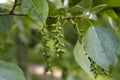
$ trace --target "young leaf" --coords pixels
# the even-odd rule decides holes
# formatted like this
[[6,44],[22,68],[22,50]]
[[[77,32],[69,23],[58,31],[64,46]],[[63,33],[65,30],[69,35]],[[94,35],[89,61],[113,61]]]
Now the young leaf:
[[117,62],[118,61],[117,56],[120,52],[120,46],[118,38],[113,31],[105,28],[99,27],[90,27],[87,31],[85,35],[84,44],[85,42],[85,49],[89,57],[90,56],[96,63],[97,64],[102,68],[105,69],[105,70],[110,72],[113,67],[115,67],[115,66]]
[[48,15],[48,11],[49,11],[48,5],[46,1],[47,0],[30,0],[31,5],[33,6],[33,10],[34,10],[36,14],[34,14],[34,18],[37,20],[41,21],[41,22],[45,23]]
[[23,74],[23,73],[20,68],[12,64],[2,61],[0,61],[0,80],[25,80],[25,78]]
[[90,67],[91,64],[89,60],[87,55],[85,55],[86,52],[85,51],[82,44],[78,43],[80,42],[78,41],[75,46],[74,49],[73,53],[74,51],[74,55],[76,62],[80,65],[78,66],[82,66],[80,67],[85,71],[94,79],[94,74],[95,73],[91,72],[91,65]]

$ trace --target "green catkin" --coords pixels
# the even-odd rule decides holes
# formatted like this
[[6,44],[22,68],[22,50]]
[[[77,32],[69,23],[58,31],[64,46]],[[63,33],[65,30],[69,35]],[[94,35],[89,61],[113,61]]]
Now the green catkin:
[[38,30],[39,34],[40,34],[42,46],[41,49],[42,52],[44,57],[45,57],[46,65],[46,71],[52,71],[52,65],[53,67],[52,60],[53,62],[53,57],[50,53],[50,46],[48,44],[52,38],[53,41],[54,41],[54,46],[55,52],[56,54],[54,55],[58,58],[60,58],[65,51],[64,48],[65,46],[63,42],[64,35],[63,34],[63,29],[61,25],[61,17],[58,17],[57,22],[54,24],[52,24],[53,30],[51,31],[52,33],[52,37],[50,36],[51,34],[49,34],[47,27],[47,25],[40,24]]
[[51,71],[52,66],[51,61],[51,56],[49,52],[50,47],[48,45],[49,39],[50,41],[49,35],[47,29],[47,25],[40,25],[38,31],[41,36],[41,40],[42,46],[41,50],[45,59],[46,63],[46,71]]
[[63,18],[59,17],[58,16],[56,24],[51,25],[54,27],[54,30],[52,30],[53,35],[54,47],[57,59],[58,58],[60,58],[65,51],[64,48],[65,46],[63,42],[64,35],[63,34],[63,29],[61,25],[61,21],[62,19]]
[[75,29],[78,36],[79,41],[82,45],[82,36],[81,31],[80,31],[77,23],[72,19],[70,19],[71,24],[75,25],[74,26],[74,30]]
[[94,73],[95,74],[95,78],[97,78],[98,75],[108,75],[108,72],[103,69],[99,66],[89,57],[88,58],[91,63],[90,68],[92,69],[90,71]]
[[[103,69],[98,65],[89,57],[88,58],[91,64],[90,65],[91,70],[89,70],[95,74],[95,78],[97,78],[98,75],[107,75],[109,73]],[[74,19],[69,19],[70,22],[72,22],[70,23],[74,25],[74,29],[76,30],[80,44],[83,44],[82,37],[82,32],[84,31],[80,31],[78,25],[75,21]],[[84,49],[85,51],[85,47],[84,45]],[[87,53],[84,54],[87,55]]]

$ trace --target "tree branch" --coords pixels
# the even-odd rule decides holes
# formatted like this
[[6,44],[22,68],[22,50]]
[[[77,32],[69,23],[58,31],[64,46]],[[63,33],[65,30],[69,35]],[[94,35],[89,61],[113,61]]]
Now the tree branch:
[[15,0],[14,4],[9,14],[13,14],[15,9],[18,4],[18,0]]
[[[15,0],[14,4],[12,8],[9,13],[0,13],[0,16],[5,16],[9,15],[18,16],[28,16],[25,14],[14,13],[15,9],[19,4],[18,5],[18,0]],[[80,16],[75,16],[65,17],[61,17],[61,19],[65,19],[68,20],[72,19],[75,20],[79,18],[82,18],[84,16],[82,15],[78,15]],[[48,18],[58,18],[58,16],[48,16]]]
[[[79,18],[82,18],[84,16],[82,15],[78,15],[80,16],[76,16],[64,17],[61,19],[67,19],[68,20],[72,19],[75,20]],[[58,16],[48,16],[48,18],[58,18]]]
[[28,16],[25,14],[21,14],[11,13],[13,14],[7,13],[1,13],[0,16],[5,16],[9,15],[16,16]]
[[[0,13],[0,16],[5,16],[9,15],[18,16],[28,16],[26,14],[22,14],[14,13],[15,9],[19,4],[18,5],[18,0],[15,0],[14,4],[12,8],[9,13]],[[65,19],[68,20],[72,19],[75,20],[79,18],[82,18],[84,16],[82,15],[78,15],[80,16],[75,16],[65,17],[61,17],[61,19]],[[48,16],[48,18],[58,18],[58,16]]]
[[19,4],[18,5],[18,0],[15,0],[14,4],[12,8],[9,13],[0,13],[0,16],[5,16],[9,15],[18,16],[28,16],[25,14],[20,14],[14,13],[15,9]]

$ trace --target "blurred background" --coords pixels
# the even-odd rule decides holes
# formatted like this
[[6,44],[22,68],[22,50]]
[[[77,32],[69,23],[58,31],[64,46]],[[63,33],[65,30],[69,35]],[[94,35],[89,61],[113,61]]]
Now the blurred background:
[[[66,22],[63,24],[64,32],[65,39],[63,40],[65,44],[65,52],[62,59],[56,59],[56,57],[52,63],[54,64],[52,68],[52,72],[46,72],[46,64],[45,59],[40,50],[41,46],[40,39],[38,33],[36,32],[37,26],[31,21],[27,18],[16,16],[15,15],[12,24],[11,23],[9,20],[5,23],[5,25],[8,24],[8,25],[13,27],[9,28],[6,28],[6,30],[7,30],[11,29],[9,34],[8,35],[7,31],[4,32],[9,36],[7,37],[3,36],[0,35],[2,37],[0,40],[0,59],[5,61],[18,64],[19,67],[23,70],[26,77],[26,80],[91,80],[87,73],[85,73],[77,63],[75,60],[73,53],[73,50],[78,38],[77,39],[77,35],[73,25],[69,22]],[[51,15],[60,14],[59,11],[65,11],[67,10],[63,8],[66,7],[68,7],[68,3],[70,7],[76,5],[78,0],[65,0],[63,3],[62,0],[48,0],[51,12],[48,14]],[[0,13],[7,12],[11,9],[14,2],[14,0],[0,0]],[[118,64],[114,71],[113,72],[107,79],[102,78],[98,80],[119,80],[120,78],[120,62],[118,62]],[[80,20],[82,21],[78,23],[85,27],[80,27],[83,28],[87,28],[90,24],[83,20]],[[53,19],[48,19],[46,24],[50,24],[55,22],[55,20]],[[104,22],[103,20],[107,21],[107,16],[104,20],[103,18],[99,20],[98,21]],[[92,14],[90,18],[95,19],[96,19],[96,16]],[[0,16],[0,18],[6,18],[9,16]],[[100,25],[102,24],[97,22],[97,21],[93,23],[96,24]],[[19,6],[16,10],[16,12],[20,11],[20,10]],[[73,1],[75,3],[69,3]],[[67,13],[65,14],[69,15],[71,14]],[[0,23],[0,25],[1,27],[2,25]],[[51,41],[50,46],[52,43]],[[54,7],[55,5],[56,7],[56,8]],[[115,27],[114,27],[115,29],[117,28]],[[57,9],[59,10],[54,10]],[[12,19],[11,17],[10,20]]]

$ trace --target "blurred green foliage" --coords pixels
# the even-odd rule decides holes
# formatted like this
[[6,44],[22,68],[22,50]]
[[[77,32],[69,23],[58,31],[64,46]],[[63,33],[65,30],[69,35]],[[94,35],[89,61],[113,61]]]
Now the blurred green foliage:
[[[20,68],[25,72],[25,75],[27,70],[26,70],[29,65],[30,64],[34,64],[46,66],[47,61],[46,60],[46,56],[44,56],[42,51],[41,48],[43,48],[43,42],[44,42],[43,38],[45,38],[46,34],[48,35],[47,38],[51,39],[47,41],[47,45],[49,48],[48,52],[51,57],[49,60],[52,65],[52,69],[54,70],[56,68],[61,70],[63,74],[62,76],[62,80],[91,80],[91,79],[88,74],[85,73],[75,60],[73,52],[75,45],[79,38],[77,32],[76,28],[76,24],[73,24],[70,19],[72,17],[73,20],[77,23],[78,31],[80,31],[82,36],[81,41],[87,30],[90,26],[99,26],[111,29],[112,30],[116,33],[119,38],[120,36],[120,5],[119,0],[67,0],[46,0],[42,2],[41,4],[39,0],[38,1],[38,3],[34,2],[36,0],[20,0],[20,5],[15,9],[14,13],[25,14],[29,16],[18,16],[10,15],[0,16],[0,56],[0,60],[2,60],[15,64],[17,63]],[[57,23],[57,18],[55,17],[60,17],[61,20],[59,21],[63,30],[62,33],[65,36],[60,41],[64,42],[65,46],[64,48],[65,52],[66,53],[62,54],[62,58],[58,58],[54,56],[56,55],[54,48],[54,43],[55,45],[53,38],[54,34],[52,34],[52,30],[56,28],[52,25]],[[112,74],[106,75],[108,76],[102,75],[97,77],[96,80],[119,80],[120,78],[120,64],[118,60],[118,63]],[[9,4],[5,3],[6,4],[0,4],[0,15],[4,13],[9,13],[9,12],[12,8],[14,2],[9,2]],[[37,75],[32,75],[32,80],[39,80],[39,78],[35,76]],[[43,21],[47,25],[44,30],[44,28],[42,24],[41,24]],[[41,33],[45,31],[46,33],[45,35]],[[67,6],[64,6],[65,3],[68,3]],[[75,18],[78,16],[80,18]],[[48,32],[46,32],[47,29]],[[40,27],[42,26],[43,28]]]

